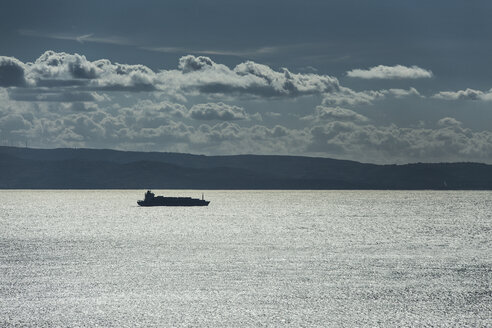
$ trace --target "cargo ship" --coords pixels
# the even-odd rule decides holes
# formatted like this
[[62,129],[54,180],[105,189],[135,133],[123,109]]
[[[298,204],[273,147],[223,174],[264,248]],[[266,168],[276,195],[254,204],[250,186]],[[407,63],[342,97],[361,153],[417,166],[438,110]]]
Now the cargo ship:
[[203,193],[202,195],[202,199],[193,198],[189,197],[172,197],[156,196],[149,189],[145,194],[144,200],[138,200],[137,204],[141,206],[207,206],[210,202],[203,199]]

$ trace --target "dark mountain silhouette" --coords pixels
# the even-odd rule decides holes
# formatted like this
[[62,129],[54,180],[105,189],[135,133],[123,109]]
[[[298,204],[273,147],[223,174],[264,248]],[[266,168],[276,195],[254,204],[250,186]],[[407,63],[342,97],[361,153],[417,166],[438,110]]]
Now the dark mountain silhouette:
[[143,189],[147,188],[164,189],[360,189],[492,189],[492,165],[473,163],[423,163],[400,165],[383,165],[367,164],[351,161],[297,156],[249,155],[225,156],[209,156],[175,153],[145,152],[131,152],[99,149],[37,149],[6,147],[0,147],[0,188],[69,189]]

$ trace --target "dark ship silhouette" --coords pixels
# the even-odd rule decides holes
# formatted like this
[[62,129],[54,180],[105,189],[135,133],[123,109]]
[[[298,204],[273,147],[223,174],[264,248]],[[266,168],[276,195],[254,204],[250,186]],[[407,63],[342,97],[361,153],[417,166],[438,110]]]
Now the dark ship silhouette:
[[210,202],[203,199],[203,193],[202,195],[202,199],[198,199],[189,197],[171,197],[157,196],[149,190],[145,194],[144,200],[138,200],[137,204],[141,206],[207,206]]

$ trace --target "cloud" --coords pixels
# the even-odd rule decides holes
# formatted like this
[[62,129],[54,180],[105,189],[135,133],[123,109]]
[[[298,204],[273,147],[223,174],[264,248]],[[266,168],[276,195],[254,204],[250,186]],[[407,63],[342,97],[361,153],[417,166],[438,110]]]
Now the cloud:
[[157,128],[160,126],[168,125],[173,121],[181,121],[188,118],[188,109],[183,104],[173,103],[166,101],[158,102],[154,102],[150,100],[141,100],[131,106],[120,108],[107,118],[111,123],[118,122],[118,126],[120,125],[127,128],[137,130],[148,128]]
[[63,40],[69,40],[76,41],[81,43],[88,42],[101,43],[119,45],[137,45],[128,39],[123,37],[113,36],[97,37],[92,33],[81,35],[54,33],[42,32],[24,29],[18,31],[21,35],[33,37],[38,37],[54,39]]
[[167,101],[156,103],[151,102],[153,101],[141,101],[138,106],[145,104],[146,110],[147,108],[146,115],[152,114],[148,111],[153,111],[158,113],[162,115],[167,115],[174,118],[184,118],[188,116],[188,109],[184,105],[176,103],[172,103]]
[[271,129],[266,129],[266,134],[269,136],[276,138],[287,136],[289,133],[289,129],[285,128],[286,127],[279,125],[277,125]]
[[[120,91],[151,91],[156,90],[156,74],[146,66],[142,65],[113,64],[108,60],[104,59],[93,61],[89,61],[85,56],[77,54],[58,53],[53,51],[46,51],[33,63],[28,63],[24,64],[16,60],[17,66],[23,67],[23,74],[32,82],[28,85],[25,83],[16,83],[15,86],[22,87],[28,87],[32,89],[39,88],[38,92],[48,92],[47,89],[52,93],[62,93],[66,91],[79,92],[99,90]],[[10,75],[0,69],[0,79],[8,79]],[[21,82],[22,74],[18,68],[17,80]]]
[[412,87],[408,89],[369,90],[361,91],[357,91],[344,87],[340,87],[339,91],[325,94],[322,103],[324,105],[328,105],[332,106],[337,105],[341,105],[354,106],[362,104],[371,104],[377,100],[382,100],[390,96],[397,98],[401,98],[411,96],[423,97],[416,89]]
[[210,58],[203,56],[196,57],[192,55],[188,55],[180,58],[178,67],[183,73],[187,73],[202,70],[206,68],[213,68],[214,64],[215,64]]
[[81,34],[60,33],[23,29],[19,29],[18,34],[25,36],[46,38],[60,40],[68,40],[82,43],[98,43],[125,46],[135,46],[143,50],[163,53],[184,54],[209,55],[244,57],[252,58],[268,56],[273,56],[281,52],[285,53],[294,51],[298,49],[304,49],[307,47],[313,48],[314,47],[318,48],[320,44],[312,43],[291,44],[238,49],[202,48],[202,49],[190,47],[172,46],[144,46],[139,42],[125,37],[117,36],[97,36],[93,33]]
[[310,74],[295,74],[284,68],[280,71],[276,71],[265,65],[249,61],[239,64],[232,69],[224,65],[216,63],[207,57],[201,56],[197,57],[191,55],[180,58],[179,70],[161,71],[158,76],[163,83],[163,88],[191,94],[216,95],[226,95],[243,97],[276,98],[296,97],[308,95],[315,95],[338,90],[340,86],[336,78],[324,75]]
[[257,55],[266,54],[276,52],[276,50],[272,48],[262,48],[246,50],[238,50],[238,51],[219,49],[197,49],[186,47],[172,47],[167,46],[163,47],[141,47],[141,49],[157,52],[166,53],[188,54],[209,55],[230,56],[243,57],[247,56],[249,57]]
[[26,85],[25,72],[25,65],[21,62],[15,58],[11,57],[0,56],[0,87],[20,87]]
[[95,104],[91,102],[69,102],[71,103],[66,103],[62,105],[67,111],[78,112],[90,112],[99,110],[98,106]]
[[382,99],[385,97],[385,94],[379,91],[368,90],[359,92],[352,90],[348,88],[342,87],[339,92],[328,93],[324,95],[322,102],[323,105],[328,105],[332,106],[337,105],[344,105],[353,106],[361,104],[372,104],[373,100]]
[[441,119],[437,122],[437,125],[440,127],[457,127],[461,128],[462,126],[462,122],[450,117],[446,117]]
[[266,94],[270,92],[274,95],[288,95],[293,96],[317,94],[336,91],[340,88],[338,80],[336,78],[324,75],[312,74],[298,74],[292,73],[287,69],[283,67],[282,72],[273,71],[270,67],[250,61],[235,66],[234,71],[236,74],[244,79],[248,79],[252,80],[259,79],[256,83],[252,82],[250,87],[253,94],[256,89],[261,94]]
[[238,148],[240,153],[271,154],[274,148],[276,154],[299,154],[303,146],[308,141],[306,132],[298,129],[290,129],[280,125],[275,126],[270,128],[262,125],[254,125],[250,127],[243,127],[235,123],[229,122],[222,122],[212,126],[208,125],[201,125],[195,132],[200,141],[199,147],[204,151],[213,152],[220,148],[222,154],[238,154]]
[[298,51],[299,49],[314,48],[319,48],[320,45],[315,43],[303,43],[299,44],[282,45],[268,46],[253,48],[239,49],[234,50],[228,49],[199,49],[190,47],[170,46],[148,46],[140,47],[140,49],[157,52],[168,53],[202,55],[210,55],[229,56],[253,58],[257,57],[274,56],[279,53],[292,53]]
[[434,75],[430,70],[426,70],[417,66],[413,66],[409,67],[400,65],[393,66],[389,66],[379,65],[366,70],[362,69],[355,69],[346,72],[348,77],[367,79],[411,79],[426,78],[430,78]]
[[[271,127],[260,125],[242,126],[237,123],[248,120],[248,125],[254,122],[242,108],[222,103],[208,103],[192,106],[188,110],[184,105],[165,101],[159,102],[144,100],[125,106],[102,105],[92,102],[53,103],[47,102],[26,102],[18,103],[3,97],[0,109],[0,136],[16,145],[23,145],[27,139],[32,147],[82,147],[172,151],[215,154],[235,154],[240,148],[247,152],[267,154],[274,150],[278,153],[300,152],[306,141],[300,142],[300,138],[303,133],[299,130],[287,128],[278,124]],[[206,120],[212,117],[216,120]]]
[[276,119],[282,116],[282,114],[277,112],[268,112],[264,113],[264,115],[271,118]]
[[96,96],[97,94],[93,92],[83,92],[71,91],[67,90],[63,92],[58,91],[50,89],[20,89],[14,89],[8,90],[8,92],[10,99],[18,101],[53,102],[79,102],[96,101],[100,99]]
[[438,121],[438,129],[424,128],[402,128],[393,124],[385,126],[377,126],[370,124],[357,124],[353,122],[346,122],[336,121],[310,128],[311,141],[307,148],[310,152],[336,157],[355,159],[361,161],[385,163],[402,163],[422,161],[430,162],[455,161],[467,161],[492,162],[492,131],[481,131],[475,132],[462,126],[462,123],[453,118],[445,118]]
[[384,90],[380,92],[386,93],[393,96],[397,98],[400,98],[410,96],[415,96],[422,97],[418,90],[412,87],[411,86],[408,90],[406,89],[399,89],[393,88],[388,90]]
[[217,103],[208,103],[195,105],[191,107],[190,112],[190,117],[197,120],[216,120],[225,121],[242,120],[247,119],[247,115],[243,108],[236,106],[227,105],[221,102]]
[[[82,55],[48,51],[31,63],[24,63],[12,57],[0,57],[0,133],[3,140],[29,141],[30,145],[41,147],[66,146],[174,151],[215,154],[229,154],[246,153],[308,155],[334,157],[375,162],[387,162],[468,160],[492,162],[492,131],[471,131],[453,117],[445,117],[436,122],[433,127],[401,127],[394,125],[379,125],[365,116],[363,111],[348,108],[389,98],[423,97],[415,88],[356,91],[339,85],[337,78],[319,74],[300,74],[250,61],[240,63],[234,67],[229,67],[204,56],[183,56],[175,69],[155,71],[145,66],[114,63],[106,59],[90,60]],[[311,96],[323,97],[322,103],[306,116],[304,109],[298,109],[304,117],[284,112],[279,114],[282,103],[312,105],[312,99],[291,101],[295,97]],[[260,103],[262,114],[251,112],[233,102],[233,98],[252,100],[249,104]],[[464,94],[477,99],[487,99],[488,92],[464,90]],[[276,100],[272,107],[262,100]],[[442,93],[449,98],[458,96]],[[136,92],[156,91],[150,94]]]
[[[114,63],[106,59],[90,61],[84,55],[47,51],[32,63],[23,63],[14,58],[2,57],[0,69],[0,81],[4,87],[30,88],[33,94],[37,92],[49,94],[72,92],[76,93],[96,91],[117,91],[140,92],[158,91],[180,98],[184,95],[235,96],[244,97],[275,98],[296,97],[321,94],[340,91],[338,79],[327,75],[293,73],[284,67],[281,71],[276,71],[268,66],[250,61],[239,64],[232,69],[224,65],[216,63],[207,56],[184,56],[179,60],[178,69],[155,72],[144,65],[133,65]],[[40,96],[41,100],[51,98],[46,96]],[[38,97],[31,97],[34,102]],[[25,94],[23,100],[28,100]],[[53,102],[58,97],[53,96]]]
[[57,53],[53,51],[46,51],[32,64],[28,66],[28,75],[36,81],[46,79],[60,79],[64,80],[77,79],[94,79],[98,77],[103,73],[102,69],[92,62],[88,61],[85,56],[77,54]]
[[360,122],[360,123],[369,121],[370,120],[366,117],[351,110],[339,107],[328,107],[319,105],[321,106],[316,106],[314,115],[310,115],[303,118],[305,120],[311,120],[315,122],[332,121],[343,121]]
[[118,110],[120,113],[124,112],[133,118],[131,122],[142,128],[147,127],[153,127],[165,124],[172,120],[179,120],[183,121],[187,120],[206,121],[227,121],[248,120],[257,116],[256,114],[249,116],[242,107],[226,104],[221,102],[215,103],[204,103],[196,104],[189,108],[181,104],[168,102],[169,101],[155,102],[148,100],[138,101],[133,107],[122,108]]
[[[12,140],[24,145],[26,138],[32,147],[82,147],[130,149],[161,151],[173,151],[212,154],[232,154],[245,153],[306,155],[332,157],[382,163],[400,163],[422,161],[467,161],[492,162],[492,131],[474,131],[465,127],[463,123],[451,117],[444,117],[437,121],[433,127],[400,127],[393,124],[379,125],[353,110],[339,107],[317,106],[312,115],[303,119],[306,124],[296,128],[275,122],[271,125],[263,125],[246,119],[229,121],[223,120],[225,116],[242,115],[239,109],[228,111],[234,106],[217,103],[207,103],[188,108],[183,105],[166,101],[158,102],[143,100],[124,106],[107,106],[92,102],[54,103],[45,102],[33,103],[25,102],[19,103],[3,98],[0,108],[0,134],[3,140]],[[192,117],[192,112],[209,113],[202,108],[212,108],[211,116],[218,115],[218,120],[198,120]]]
[[492,89],[486,92],[485,92],[468,88],[466,90],[452,91],[442,91],[433,95],[433,98],[447,100],[473,100],[492,101]]
[[23,131],[28,130],[32,127],[32,124],[21,115],[13,113],[7,115],[0,118],[0,129],[1,133],[5,136],[9,133],[18,134],[22,134]]

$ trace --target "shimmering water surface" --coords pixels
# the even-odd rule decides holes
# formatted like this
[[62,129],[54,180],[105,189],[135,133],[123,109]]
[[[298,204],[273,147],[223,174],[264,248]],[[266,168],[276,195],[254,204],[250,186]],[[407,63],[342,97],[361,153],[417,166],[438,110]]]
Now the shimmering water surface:
[[[160,326],[240,327],[251,326],[389,326],[492,326],[492,241],[491,192],[371,191],[205,191],[205,198],[211,200],[210,207],[184,208],[141,208],[135,204],[145,191],[0,191],[0,326],[100,326],[107,327]],[[154,191],[159,194],[201,197],[201,191]]]

